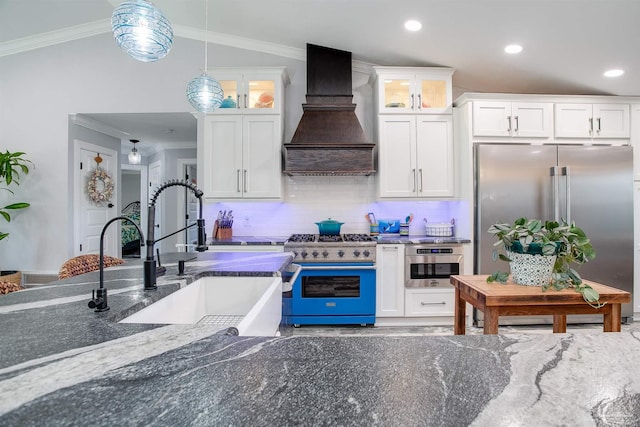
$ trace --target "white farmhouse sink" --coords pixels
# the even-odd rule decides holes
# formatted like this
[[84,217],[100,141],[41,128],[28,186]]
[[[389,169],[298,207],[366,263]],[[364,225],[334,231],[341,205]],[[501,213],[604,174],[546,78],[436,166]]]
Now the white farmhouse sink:
[[231,330],[243,336],[276,336],[282,318],[282,279],[278,277],[225,277],[204,277],[124,319],[119,323],[180,324],[204,324],[219,325],[220,329],[235,328]]

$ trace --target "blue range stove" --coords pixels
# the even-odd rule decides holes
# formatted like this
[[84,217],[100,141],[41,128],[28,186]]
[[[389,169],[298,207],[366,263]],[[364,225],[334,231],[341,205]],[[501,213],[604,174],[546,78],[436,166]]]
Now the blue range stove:
[[297,327],[301,325],[327,325],[348,324],[373,325],[375,321],[376,295],[376,274],[375,270],[376,240],[371,236],[364,234],[321,235],[315,234],[294,234],[285,242],[284,250],[294,253],[294,262],[302,267],[301,271],[291,290],[283,295],[283,323]]

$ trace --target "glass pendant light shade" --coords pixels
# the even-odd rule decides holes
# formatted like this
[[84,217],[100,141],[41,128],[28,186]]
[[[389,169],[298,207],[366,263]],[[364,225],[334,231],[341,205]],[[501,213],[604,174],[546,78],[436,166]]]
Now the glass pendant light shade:
[[148,1],[144,0],[125,0],[113,12],[111,20],[112,30],[116,41],[121,48],[136,60],[147,62],[157,61],[167,55],[172,46],[173,31],[170,23],[160,10]]
[[224,96],[222,88],[218,81],[204,73],[203,74],[191,80],[187,86],[187,98],[191,105],[200,112],[212,112],[216,108],[220,106],[223,100]]
[[135,144],[140,141],[138,140],[130,140],[133,144],[134,145],[131,151],[128,155],[128,158],[129,164],[140,164],[141,162],[141,155],[137,150],[135,147]]

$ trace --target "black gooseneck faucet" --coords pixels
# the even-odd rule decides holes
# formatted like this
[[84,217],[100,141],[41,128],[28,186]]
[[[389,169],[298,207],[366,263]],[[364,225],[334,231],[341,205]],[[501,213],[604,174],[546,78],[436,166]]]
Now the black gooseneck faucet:
[[92,298],[88,304],[89,308],[94,308],[96,312],[101,312],[109,310],[107,298],[107,290],[104,286],[104,236],[107,229],[110,224],[118,220],[123,220],[129,222],[135,226],[140,236],[141,246],[144,246],[144,236],[139,226],[129,218],[124,216],[118,216],[108,221],[102,229],[100,240],[99,263],[99,289],[92,291]]
[[[153,248],[155,243],[174,235],[196,225],[198,229],[198,241],[196,251],[203,252],[207,250],[206,242],[205,223],[203,216],[203,204],[202,200],[203,192],[196,187],[192,182],[177,180],[170,180],[161,185],[155,192],[151,198],[148,208],[148,217],[146,258],[144,262],[144,290],[152,290],[157,289],[156,282],[156,278],[157,274]],[[167,235],[159,239],[154,239],[155,208],[155,204],[160,193],[166,189],[173,186],[181,186],[191,190],[198,199],[199,205],[199,217],[195,223]]]

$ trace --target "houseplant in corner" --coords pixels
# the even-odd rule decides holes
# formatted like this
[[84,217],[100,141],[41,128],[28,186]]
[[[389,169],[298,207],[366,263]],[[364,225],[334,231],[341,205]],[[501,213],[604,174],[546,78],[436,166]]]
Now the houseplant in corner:
[[[12,185],[19,185],[19,180],[21,176],[29,173],[29,167],[32,162],[24,158],[24,152],[9,152],[8,149],[5,153],[0,152],[0,188],[13,195],[14,194],[10,187]],[[20,289],[21,285],[21,273],[17,271],[0,271],[0,294],[6,293]],[[8,222],[12,221],[10,212],[28,207],[31,204],[24,202],[15,202],[0,208],[0,215]],[[9,233],[0,231],[0,241],[8,237]]]
[[[494,260],[500,259],[510,263],[512,278],[515,283],[542,287],[543,291],[551,288],[559,290],[571,287],[582,294],[585,301],[595,309],[604,305],[599,299],[599,294],[590,286],[583,282],[579,274],[571,265],[581,265],[595,258],[595,251],[584,231],[572,222],[542,221],[538,219],[517,218],[513,223],[495,223],[487,231],[496,236]],[[488,282],[498,281],[505,284],[510,273],[497,272],[487,278]]]

